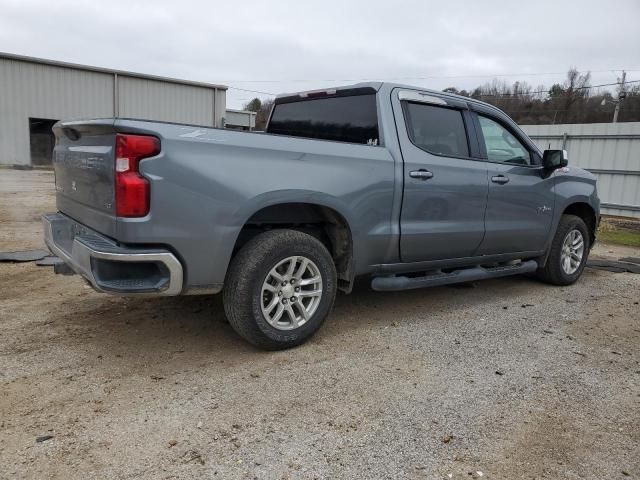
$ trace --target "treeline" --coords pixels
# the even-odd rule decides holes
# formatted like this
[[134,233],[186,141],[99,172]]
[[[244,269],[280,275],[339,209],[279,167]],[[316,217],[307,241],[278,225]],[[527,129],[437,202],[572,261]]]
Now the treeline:
[[[505,82],[495,79],[470,91],[448,87],[444,91],[481,100],[496,106],[507,113],[519,124],[600,123],[608,123],[612,121],[616,104],[621,90],[620,85],[611,91],[591,86],[591,73],[581,74],[575,69],[570,69],[563,84],[555,84],[548,88],[542,85],[534,88],[525,82],[516,82],[510,85]],[[640,85],[636,83],[625,86],[626,95],[620,102],[618,122],[640,121]]]

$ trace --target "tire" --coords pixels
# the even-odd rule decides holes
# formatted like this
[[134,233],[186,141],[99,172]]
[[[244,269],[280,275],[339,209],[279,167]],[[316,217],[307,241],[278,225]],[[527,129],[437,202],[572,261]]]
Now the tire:
[[[224,308],[230,324],[238,334],[253,345],[266,350],[280,350],[298,346],[310,338],[321,326],[333,308],[337,289],[337,276],[333,259],[325,246],[317,238],[299,231],[282,229],[262,233],[245,244],[232,260],[225,282],[223,293]],[[294,274],[305,266],[304,261],[308,261],[305,272],[298,276],[286,274],[293,262]],[[283,309],[280,319],[275,320],[279,309]],[[291,312],[300,319],[293,321]],[[303,308],[309,318],[303,318]],[[286,287],[280,281],[286,279]],[[308,285],[302,285],[314,281]]]
[[[580,217],[572,215],[562,215],[550,248],[550,252],[544,267],[538,269],[537,274],[538,278],[547,283],[563,286],[572,284],[576,282],[582,273],[586,264],[590,248],[591,239],[588,228],[585,223]],[[568,272],[563,265],[563,250],[565,247],[565,239],[571,243],[567,236],[575,231],[579,232],[582,238],[583,244],[582,254],[579,263],[570,267]],[[575,272],[571,270],[575,267]]]

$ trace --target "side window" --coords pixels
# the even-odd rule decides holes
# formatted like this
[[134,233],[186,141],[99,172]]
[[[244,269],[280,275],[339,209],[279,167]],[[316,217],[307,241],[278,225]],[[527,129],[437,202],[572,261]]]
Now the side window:
[[531,155],[527,148],[514,136],[506,129],[498,123],[491,119],[483,116],[478,115],[478,117],[486,149],[488,160],[493,161],[525,165],[531,165]]
[[406,107],[409,123],[409,134],[413,143],[418,147],[433,154],[468,157],[469,149],[465,127],[461,111],[453,109],[416,103],[407,103]]

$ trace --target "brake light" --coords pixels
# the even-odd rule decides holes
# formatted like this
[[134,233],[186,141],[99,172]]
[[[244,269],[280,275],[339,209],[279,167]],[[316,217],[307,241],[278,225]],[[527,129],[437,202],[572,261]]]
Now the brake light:
[[330,90],[325,90],[311,91],[299,93],[300,98],[317,98],[324,97],[332,95],[336,95],[337,91],[336,89],[328,89]]
[[139,160],[156,155],[160,152],[160,142],[158,138],[152,136],[140,135],[116,134],[115,188],[116,215],[122,217],[142,217],[148,214],[150,207],[150,185],[148,180],[139,173]]

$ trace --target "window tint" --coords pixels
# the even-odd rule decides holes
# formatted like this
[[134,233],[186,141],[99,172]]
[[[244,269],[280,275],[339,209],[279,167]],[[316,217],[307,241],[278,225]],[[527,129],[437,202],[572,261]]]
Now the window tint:
[[407,110],[409,121],[409,133],[414,144],[420,148],[435,154],[469,157],[469,152],[466,132],[461,112],[457,110],[415,103],[407,103]]
[[376,95],[363,95],[312,99],[279,104],[275,105],[271,119],[267,129],[268,133],[293,136],[374,145],[378,145],[378,126],[376,102]]
[[486,117],[478,116],[486,148],[488,160],[509,163],[528,165],[532,164],[529,152],[516,137],[498,123]]

